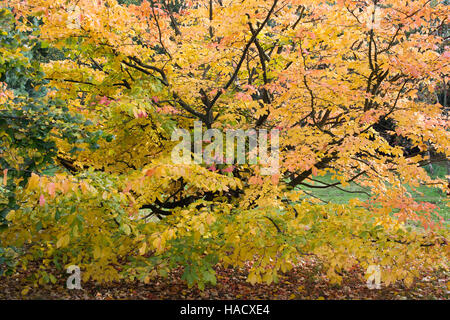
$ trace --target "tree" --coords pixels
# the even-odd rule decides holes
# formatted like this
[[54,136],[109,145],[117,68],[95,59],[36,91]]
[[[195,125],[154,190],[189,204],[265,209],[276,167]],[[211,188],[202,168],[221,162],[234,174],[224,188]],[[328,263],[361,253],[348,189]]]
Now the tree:
[[3,200],[0,209],[0,224],[4,223],[3,219],[12,208],[18,208],[15,195],[16,187],[24,187],[33,172],[38,173],[48,168],[53,163],[58,151],[53,137],[57,137],[70,143],[85,142],[93,144],[100,136],[98,132],[91,135],[84,133],[80,126],[88,124],[79,114],[69,113],[62,100],[48,96],[49,89],[39,62],[46,49],[38,39],[38,19],[33,17],[26,21],[29,25],[26,31],[17,29],[13,14],[7,9],[0,10],[1,27],[0,42],[2,46],[2,58],[0,62],[1,105],[0,110],[0,123],[1,151],[0,163],[4,177],[1,196]]
[[[123,6],[112,0],[49,1],[36,0],[32,6],[11,0],[17,17],[35,16],[42,20],[40,38],[53,47],[65,50],[66,59],[44,64],[45,76],[57,90],[53,95],[66,101],[70,112],[82,114],[114,139],[98,139],[98,150],[89,150],[81,142],[74,145],[82,151],[73,156],[70,152],[73,146],[55,136],[59,163],[71,172],[51,178],[34,176],[22,195],[30,200],[7,217],[13,224],[3,236],[8,242],[25,224],[37,225],[46,232],[21,231],[19,240],[35,243],[34,258],[66,257],[64,263],[79,263],[87,270],[86,277],[101,280],[119,277],[137,277],[144,280],[181,264],[185,269],[184,278],[190,285],[216,282],[212,267],[218,262],[227,265],[240,265],[249,260],[254,262],[249,275],[249,282],[276,281],[278,272],[288,270],[305,255],[314,255],[323,262],[331,281],[341,281],[343,271],[355,265],[381,264],[387,284],[403,278],[409,285],[422,267],[441,268],[447,264],[448,233],[433,204],[414,201],[405,188],[428,184],[445,188],[445,180],[431,179],[420,165],[425,159],[423,153],[407,154],[401,144],[391,144],[375,127],[387,119],[395,124],[395,137],[407,139],[413,147],[426,151],[428,143],[448,157],[450,151],[447,124],[441,117],[440,104],[417,101],[418,88],[427,88],[431,94],[443,74],[448,74],[448,49],[441,53],[436,50],[443,40],[436,31],[445,21],[449,7],[434,1],[337,1],[332,3],[319,1],[185,1],[176,11],[165,1],[144,1],[139,5]],[[176,127],[192,131],[195,121],[201,121],[206,129],[278,129],[280,133],[280,172],[271,176],[262,176],[260,164],[211,167],[207,164],[174,164],[171,160],[171,134]],[[351,182],[371,191],[370,199],[364,203],[356,199],[347,205],[320,205],[297,187],[329,188],[345,186]],[[319,180],[325,174],[332,174],[338,182],[330,184]],[[108,228],[92,233],[105,220]],[[110,246],[120,246],[119,254],[111,251]],[[410,221],[419,221],[422,227],[412,227]],[[58,212],[66,217],[63,221],[55,218]],[[121,256],[130,258],[126,263],[119,263]],[[42,243],[52,248],[49,253]],[[69,203],[74,210],[65,210]]]

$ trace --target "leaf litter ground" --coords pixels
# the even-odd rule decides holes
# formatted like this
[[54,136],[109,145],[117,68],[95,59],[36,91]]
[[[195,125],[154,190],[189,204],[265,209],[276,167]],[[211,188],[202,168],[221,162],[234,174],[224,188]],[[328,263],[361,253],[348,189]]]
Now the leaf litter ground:
[[156,277],[147,284],[138,281],[130,282],[122,281],[105,284],[97,284],[92,282],[82,283],[82,290],[72,290],[66,289],[67,274],[59,274],[56,283],[37,287],[31,287],[25,295],[23,291],[27,288],[26,280],[31,274],[33,267],[25,271],[0,280],[0,299],[93,299],[104,300],[127,299],[150,299],[163,300],[170,299],[253,300],[332,299],[441,299],[446,300],[450,298],[450,273],[444,271],[440,272],[424,273],[408,289],[401,281],[387,287],[382,285],[382,289],[368,289],[361,268],[355,268],[350,272],[343,273],[343,282],[339,285],[331,284],[316,262],[309,260],[280,276],[278,283],[253,285],[247,282],[248,268],[224,268],[220,266],[216,266],[217,278],[217,286],[208,286],[202,291],[195,287],[189,288],[181,278],[182,268],[172,271],[167,278]]

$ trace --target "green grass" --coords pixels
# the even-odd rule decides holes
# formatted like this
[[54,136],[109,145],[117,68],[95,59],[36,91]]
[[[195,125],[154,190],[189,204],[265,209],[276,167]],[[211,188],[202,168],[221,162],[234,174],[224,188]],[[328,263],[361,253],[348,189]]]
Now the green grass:
[[[439,207],[438,213],[443,217],[448,225],[450,222],[450,209],[446,204],[447,195],[438,188],[423,186],[417,187],[417,192],[413,192],[409,186],[407,186],[408,191],[410,192],[417,201],[428,202],[435,204]],[[322,189],[314,188],[310,188],[305,186],[301,186],[301,189],[317,197],[326,202],[339,203],[343,204],[354,198],[358,198],[362,200],[366,200],[370,197],[364,193],[350,193],[337,189],[339,188],[331,187]],[[447,171],[445,166],[440,166],[434,165],[434,175],[429,174],[434,178],[438,177],[441,178],[445,178]],[[361,187],[354,183],[350,183],[350,185],[344,188],[340,186],[338,187],[347,191],[356,192],[364,191],[370,194],[370,191]],[[338,181],[332,179],[330,174],[318,178],[316,179],[326,183],[331,184]],[[316,186],[322,185],[320,183],[313,184]]]

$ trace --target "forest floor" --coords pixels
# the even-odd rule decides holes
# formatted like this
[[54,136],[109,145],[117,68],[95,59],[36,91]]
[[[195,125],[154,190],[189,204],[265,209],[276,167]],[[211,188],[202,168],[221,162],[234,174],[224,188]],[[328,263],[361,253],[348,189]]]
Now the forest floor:
[[450,272],[426,272],[408,289],[401,281],[387,287],[382,284],[381,289],[369,289],[364,279],[362,270],[356,268],[343,276],[343,282],[339,285],[331,285],[315,261],[306,261],[301,265],[297,266],[289,272],[281,276],[278,283],[252,285],[246,282],[247,272],[246,268],[236,269],[217,267],[217,286],[208,286],[202,291],[195,287],[189,288],[181,278],[182,270],[178,269],[172,272],[165,278],[158,277],[146,284],[139,282],[127,282],[123,281],[106,284],[82,283],[82,290],[66,289],[67,274],[62,274],[57,278],[57,283],[26,289],[26,279],[33,271],[31,267],[26,273],[18,273],[9,277],[0,279],[0,299],[81,299],[110,300],[122,299],[187,300],[192,299],[229,300],[257,300],[332,299],[363,299],[404,300],[408,299],[446,300],[450,299]]

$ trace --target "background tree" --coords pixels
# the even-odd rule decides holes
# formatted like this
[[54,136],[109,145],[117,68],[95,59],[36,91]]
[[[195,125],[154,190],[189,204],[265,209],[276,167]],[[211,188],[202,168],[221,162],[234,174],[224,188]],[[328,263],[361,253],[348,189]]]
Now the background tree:
[[0,114],[0,135],[2,143],[0,149],[1,154],[0,165],[3,171],[2,202],[0,209],[0,223],[3,223],[3,219],[11,208],[17,208],[15,193],[16,188],[25,186],[32,172],[39,173],[48,168],[53,164],[58,151],[54,138],[64,139],[70,143],[83,142],[94,143],[99,137],[99,133],[95,135],[87,135],[80,126],[89,124],[78,114],[70,113],[62,100],[48,96],[49,91],[40,62],[46,52],[46,48],[38,38],[38,32],[39,18],[31,17],[26,23],[30,26],[25,30],[19,30],[13,15],[9,10],[3,8],[0,12],[1,26],[0,40],[2,51],[2,58],[0,62],[1,101]]

